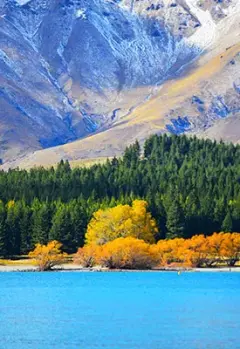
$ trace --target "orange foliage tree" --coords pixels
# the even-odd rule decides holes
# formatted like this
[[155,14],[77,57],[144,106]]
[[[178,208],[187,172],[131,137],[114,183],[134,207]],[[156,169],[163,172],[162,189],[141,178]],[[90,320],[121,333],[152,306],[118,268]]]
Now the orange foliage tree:
[[81,266],[86,268],[93,267],[96,263],[96,257],[98,253],[98,250],[99,246],[93,244],[89,244],[84,246],[83,247],[78,249],[77,253],[75,254],[74,261],[77,264],[81,265]]
[[209,252],[208,244],[206,239],[204,235],[198,235],[194,236],[190,239],[185,240],[181,249],[182,257],[182,258],[186,264],[191,266],[198,267],[203,267],[207,263]]
[[113,241],[109,242],[100,248],[99,252],[97,256],[97,261],[100,265],[111,268],[128,269],[151,269],[156,263],[156,259],[150,248],[150,245],[144,241],[131,237],[125,238],[118,238]]
[[209,236],[206,238],[208,246],[209,255],[208,256],[208,262],[210,266],[214,264],[216,262],[221,262],[222,258],[222,246],[225,233],[214,233],[213,235]]
[[90,267],[97,265],[109,268],[130,269],[150,269],[154,267],[164,267],[168,266],[173,267],[178,266],[201,267],[209,267],[219,263],[230,266],[234,266],[240,259],[240,233],[216,233],[211,236],[197,235],[185,240],[181,238],[166,240],[161,240],[156,244],[149,244],[142,240],[137,239],[133,237],[119,238],[113,240],[103,245],[89,244],[78,250],[75,259],[76,263],[86,267]]
[[183,245],[184,241],[184,239],[180,238],[177,238],[173,239],[165,240],[161,240],[154,246],[152,246],[153,253],[154,253],[157,259],[159,265],[162,266],[168,265],[174,263],[182,262],[181,255],[182,252],[181,249]]
[[108,268],[113,269],[150,269],[157,264],[156,257],[151,249],[151,245],[147,244],[145,241],[141,240],[131,237],[125,238],[119,238],[109,242],[104,245],[100,246],[94,245],[87,245],[84,247],[79,249],[75,257],[75,261],[83,266],[88,266],[84,261],[91,262],[90,266],[97,265]]
[[156,223],[147,210],[147,202],[143,200],[134,200],[132,206],[126,205],[119,205],[115,207],[104,210],[99,210],[95,212],[88,226],[86,236],[86,242],[89,244],[93,244],[102,245],[108,242],[121,237],[129,237],[129,236],[140,239],[150,243],[155,243],[155,236],[158,231]]
[[220,252],[222,257],[224,258],[228,266],[234,266],[240,259],[240,234],[238,233],[226,233],[224,234],[223,235],[223,239]]
[[50,242],[46,245],[37,244],[34,250],[29,253],[28,256],[34,260],[40,271],[46,271],[50,270],[55,266],[60,264],[64,262],[67,256],[67,254],[62,252],[61,250],[62,244],[55,240]]

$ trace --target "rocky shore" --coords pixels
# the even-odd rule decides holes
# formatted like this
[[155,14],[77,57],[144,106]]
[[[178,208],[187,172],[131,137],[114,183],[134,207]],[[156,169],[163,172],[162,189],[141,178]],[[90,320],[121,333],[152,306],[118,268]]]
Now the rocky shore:
[[[121,269],[109,270],[111,269],[97,267],[93,268],[82,268],[81,266],[71,263],[69,264],[63,264],[56,267],[51,271],[58,272],[171,272],[176,272],[180,274],[186,272],[240,272],[240,267],[231,267],[233,268],[226,267],[204,268],[167,268],[162,268],[150,270],[125,270]],[[30,264],[26,264],[24,265],[0,265],[0,273],[3,272],[37,272],[38,268]]]

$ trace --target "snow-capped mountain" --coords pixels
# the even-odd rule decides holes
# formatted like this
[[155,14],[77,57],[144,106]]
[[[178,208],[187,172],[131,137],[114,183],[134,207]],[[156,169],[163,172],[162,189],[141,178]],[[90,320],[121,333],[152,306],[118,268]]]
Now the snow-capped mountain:
[[[36,150],[70,142],[91,135],[80,142],[78,154],[71,154],[69,158],[108,156],[121,152],[120,146],[115,146],[116,138],[128,135],[122,146],[136,138],[144,139],[149,133],[167,131],[175,133],[202,131],[213,125],[217,119],[239,112],[239,65],[237,45],[240,41],[239,34],[240,0],[90,0],[0,0],[0,156],[4,162],[18,158]],[[176,95],[172,105],[169,101],[172,90],[163,95],[164,90],[175,81],[178,88],[186,83],[187,75],[191,76],[196,66],[200,69],[220,55],[220,69],[210,80],[208,89],[191,93],[191,84],[187,91],[179,91],[180,96]],[[59,157],[68,156],[65,148],[59,147]],[[215,68],[209,65],[209,77]],[[221,94],[217,92],[216,83],[220,86]],[[208,74],[204,75],[206,81]]]

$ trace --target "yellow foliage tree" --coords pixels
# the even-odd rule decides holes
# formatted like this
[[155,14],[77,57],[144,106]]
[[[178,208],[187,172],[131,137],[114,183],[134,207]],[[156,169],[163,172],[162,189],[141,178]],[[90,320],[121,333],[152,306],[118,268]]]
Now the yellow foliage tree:
[[208,248],[209,250],[209,254],[213,260],[219,260],[221,257],[222,253],[221,253],[223,241],[224,235],[224,233],[214,233],[214,234],[206,238],[207,240]]
[[134,200],[132,206],[126,205],[119,205],[115,207],[104,210],[99,210],[95,212],[88,226],[86,236],[86,242],[89,244],[93,244],[102,245],[108,242],[121,237],[134,237],[150,243],[154,243],[156,234],[158,231],[156,223],[147,210],[147,202],[143,200]]
[[186,264],[193,267],[201,267],[205,265],[207,263],[209,252],[207,241],[204,235],[198,235],[194,236],[190,239],[185,240],[182,249],[182,257]]
[[99,246],[91,244],[88,244],[83,247],[78,249],[77,253],[75,254],[74,261],[77,264],[81,265],[81,266],[86,268],[93,267],[96,263],[96,256],[98,251],[97,251]]
[[97,263],[102,266],[110,268],[125,269],[150,269],[156,265],[156,258],[150,247],[151,246],[144,241],[131,237],[125,238],[118,238],[113,241],[109,242],[98,249],[97,258]]
[[86,267],[91,267],[97,264],[108,268],[131,269],[150,269],[154,267],[174,267],[178,266],[201,267],[209,267],[218,262],[230,266],[234,266],[240,259],[240,233],[216,233],[211,236],[207,237],[203,235],[198,235],[194,236],[190,239],[186,239],[179,238],[167,240],[161,240],[156,244],[149,244],[142,240],[132,237],[118,238],[101,245],[93,244],[89,244],[78,250],[75,259],[76,263]]
[[234,266],[240,259],[240,234],[238,233],[226,233],[222,235],[223,240],[222,241],[221,248],[220,252],[222,257],[225,259],[228,266]]
[[182,251],[180,250],[184,243],[184,239],[180,238],[174,238],[176,239],[164,240],[160,240],[154,247],[153,245],[153,250],[157,258],[159,266],[165,266],[175,262],[182,262],[181,257],[181,255]]
[[46,271],[50,270],[55,266],[60,264],[64,262],[67,256],[67,254],[62,252],[61,250],[62,244],[55,240],[50,242],[46,245],[37,244],[34,250],[29,253],[28,256],[34,260],[40,271]]
[[7,204],[7,208],[9,209],[14,207],[15,205],[15,201],[14,200],[10,200]]

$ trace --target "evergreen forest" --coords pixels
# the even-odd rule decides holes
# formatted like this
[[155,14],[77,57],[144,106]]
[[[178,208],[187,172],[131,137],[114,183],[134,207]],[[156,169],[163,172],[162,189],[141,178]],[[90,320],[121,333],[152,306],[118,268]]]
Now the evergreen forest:
[[78,248],[84,245],[85,232],[94,212],[121,204],[131,204],[136,199],[143,199],[147,201],[149,211],[157,223],[158,229],[156,240],[179,237],[188,238],[198,234],[210,235],[215,232],[240,232],[240,146],[199,139],[195,137],[189,138],[185,136],[154,135],[147,139],[142,150],[138,142],[126,148],[125,152],[121,158],[114,158],[103,163],[87,167],[71,168],[68,161],[61,161],[56,168],[35,168],[28,171],[18,169],[0,172],[0,256],[11,256],[27,254],[38,243],[45,244],[52,240],[56,240],[62,243],[65,252],[71,253],[76,252]]

